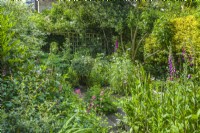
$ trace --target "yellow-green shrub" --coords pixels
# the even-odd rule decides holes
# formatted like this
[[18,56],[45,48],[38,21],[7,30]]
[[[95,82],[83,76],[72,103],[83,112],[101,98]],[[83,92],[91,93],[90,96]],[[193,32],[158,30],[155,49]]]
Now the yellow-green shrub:
[[200,44],[200,37],[199,23],[195,17],[196,16],[190,15],[186,16],[173,19],[171,21],[174,27],[173,46],[174,44],[177,53],[182,51],[182,48],[184,48],[187,54],[192,56],[196,58],[196,63],[198,63],[199,57]]
[[195,63],[198,63],[200,59],[199,55],[200,47],[200,37],[199,39],[200,34],[199,23],[197,19],[196,19],[194,15],[190,15],[186,16],[174,18],[170,18],[166,19],[167,18],[161,18],[155,23],[153,32],[149,36],[145,41],[144,50],[144,55],[146,66],[145,65],[146,70],[150,71],[154,76],[159,75],[167,72],[167,65],[169,49],[171,48],[176,64],[177,67],[181,65],[181,63],[178,63],[178,58],[182,59],[182,54],[181,53],[183,49],[185,50],[186,54],[194,59]]

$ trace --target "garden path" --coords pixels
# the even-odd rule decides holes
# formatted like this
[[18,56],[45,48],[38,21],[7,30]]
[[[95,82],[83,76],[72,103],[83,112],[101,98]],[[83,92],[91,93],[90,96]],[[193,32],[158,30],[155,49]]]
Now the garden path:
[[[122,128],[122,124],[123,125],[121,121],[117,116],[116,114],[117,114],[123,117],[125,116],[125,114],[120,106],[119,108],[118,106],[117,111],[118,112],[110,114],[102,117],[102,119],[106,120],[108,123],[108,124],[107,126],[111,127],[110,131],[108,132],[113,133],[121,133],[121,130],[128,130],[129,132],[129,127],[125,126],[123,128],[125,129],[121,129],[119,132],[119,128]],[[83,86],[79,87],[81,91],[81,98],[83,98],[84,100],[85,95],[87,91],[88,90],[84,87]]]

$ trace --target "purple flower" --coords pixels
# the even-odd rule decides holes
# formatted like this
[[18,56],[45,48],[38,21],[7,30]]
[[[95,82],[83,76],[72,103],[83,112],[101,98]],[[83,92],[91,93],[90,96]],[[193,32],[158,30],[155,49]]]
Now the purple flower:
[[76,94],[81,95],[81,90],[78,88],[76,88],[75,91]]
[[168,61],[169,69],[170,80],[173,80],[174,74],[175,76],[176,71],[175,67],[173,65],[172,55],[169,55]]
[[114,51],[116,52],[118,48],[119,44],[118,46],[118,40],[116,40],[115,46],[115,50]]
[[92,98],[92,100],[96,99],[96,96],[93,95]]

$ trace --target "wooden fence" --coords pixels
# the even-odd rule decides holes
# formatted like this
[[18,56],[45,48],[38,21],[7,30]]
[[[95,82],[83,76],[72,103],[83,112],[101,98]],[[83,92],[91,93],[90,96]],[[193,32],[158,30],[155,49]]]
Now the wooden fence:
[[92,49],[96,49],[94,48],[100,47],[101,51],[98,52],[104,52],[105,48],[104,47],[105,42],[103,38],[99,34],[95,33],[79,33],[71,31],[67,31],[69,32],[61,32],[63,33],[59,32],[59,33],[54,32],[51,34],[57,35],[61,35],[65,37],[67,43],[69,43],[73,53],[77,52],[79,49],[83,48]]

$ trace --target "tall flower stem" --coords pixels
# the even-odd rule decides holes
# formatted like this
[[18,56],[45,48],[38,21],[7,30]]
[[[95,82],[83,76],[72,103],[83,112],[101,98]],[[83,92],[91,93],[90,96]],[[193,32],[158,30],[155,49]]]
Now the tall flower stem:
[[170,80],[173,80],[175,76],[176,70],[174,65],[173,64],[173,59],[171,54],[169,54],[168,61],[169,68],[169,72]]

